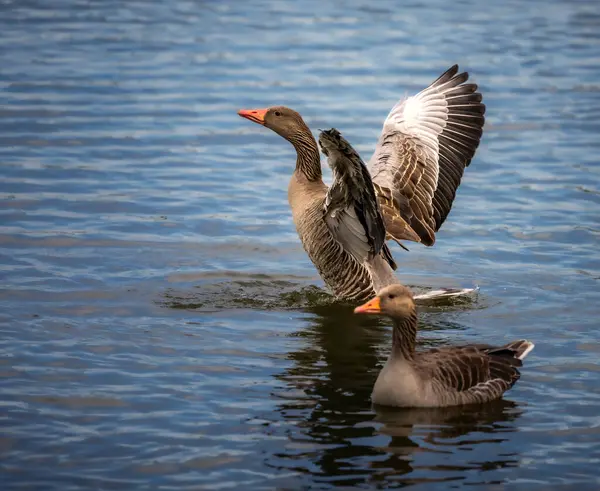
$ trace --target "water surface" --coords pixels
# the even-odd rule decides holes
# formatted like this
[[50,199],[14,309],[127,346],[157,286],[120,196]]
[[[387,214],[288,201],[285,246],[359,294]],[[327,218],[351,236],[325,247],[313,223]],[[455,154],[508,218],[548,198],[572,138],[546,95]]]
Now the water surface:
[[[6,489],[300,489],[413,487],[417,489],[598,489],[600,456],[600,391],[598,354],[600,197],[600,15],[596,2],[505,2],[495,5],[469,1],[383,2],[211,2],[19,1],[0,1],[0,261],[1,478]],[[519,382],[502,401],[477,408],[423,411],[373,410],[369,392],[390,347],[389,325],[384,321],[354,317],[349,306],[332,304],[296,236],[287,203],[287,183],[294,164],[293,148],[274,133],[237,117],[236,110],[284,103],[301,112],[312,129],[338,127],[367,159],[389,108],[401,97],[419,90],[456,62],[480,85],[488,109],[485,136],[434,248],[412,245],[409,253],[393,248],[403,282],[418,287],[481,285],[481,293],[469,302],[429,306],[422,311],[420,346],[477,341],[502,343],[523,336],[537,343]]]

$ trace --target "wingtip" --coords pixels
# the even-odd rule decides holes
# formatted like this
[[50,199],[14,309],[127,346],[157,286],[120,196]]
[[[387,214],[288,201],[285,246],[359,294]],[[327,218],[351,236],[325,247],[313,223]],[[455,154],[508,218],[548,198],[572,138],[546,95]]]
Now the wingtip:
[[461,297],[473,295],[478,293],[480,287],[476,286],[475,288],[442,288],[422,293],[413,297],[417,300],[433,300],[444,299],[454,297]]
[[527,340],[523,340],[525,345],[526,343],[527,347],[521,354],[518,358],[520,361],[524,360],[529,353],[534,349],[535,345],[534,343]]

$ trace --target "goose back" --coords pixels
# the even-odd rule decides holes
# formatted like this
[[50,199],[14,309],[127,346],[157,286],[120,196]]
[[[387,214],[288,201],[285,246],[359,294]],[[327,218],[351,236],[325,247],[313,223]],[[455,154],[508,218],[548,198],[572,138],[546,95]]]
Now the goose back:
[[419,354],[415,361],[422,369],[423,376],[431,380],[431,392],[436,397],[438,406],[445,406],[487,402],[498,398],[515,384],[520,377],[520,373],[518,369],[522,364],[520,360],[512,356],[497,356],[486,350],[482,350],[475,346],[453,347],[433,350]]

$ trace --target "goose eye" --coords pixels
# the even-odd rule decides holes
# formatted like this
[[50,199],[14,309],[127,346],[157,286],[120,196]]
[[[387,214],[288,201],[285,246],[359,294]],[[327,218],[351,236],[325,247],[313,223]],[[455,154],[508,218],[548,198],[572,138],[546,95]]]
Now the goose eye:
[[275,116],[281,116],[281,112],[279,111],[275,111]]
[[389,294],[388,298],[390,299],[394,299],[396,296],[393,294]]

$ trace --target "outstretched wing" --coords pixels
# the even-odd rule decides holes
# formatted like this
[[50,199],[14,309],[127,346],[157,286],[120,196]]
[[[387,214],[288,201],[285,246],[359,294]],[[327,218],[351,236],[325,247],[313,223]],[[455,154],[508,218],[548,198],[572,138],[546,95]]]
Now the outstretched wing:
[[368,165],[376,190],[388,233],[392,238],[416,241],[431,246],[435,241],[435,234],[448,216],[465,168],[469,165],[479,144],[483,130],[485,107],[475,84],[467,84],[468,72],[458,74],[458,65],[454,65],[428,87],[416,95],[399,102],[394,106],[386,119],[375,151]]
[[370,259],[382,253],[392,268],[397,268],[385,243],[386,230],[378,204],[371,178],[366,166],[358,154],[335,128],[320,133],[319,140],[322,151],[326,155],[333,174],[333,181],[326,196],[324,214],[325,222],[336,240],[360,263]]

